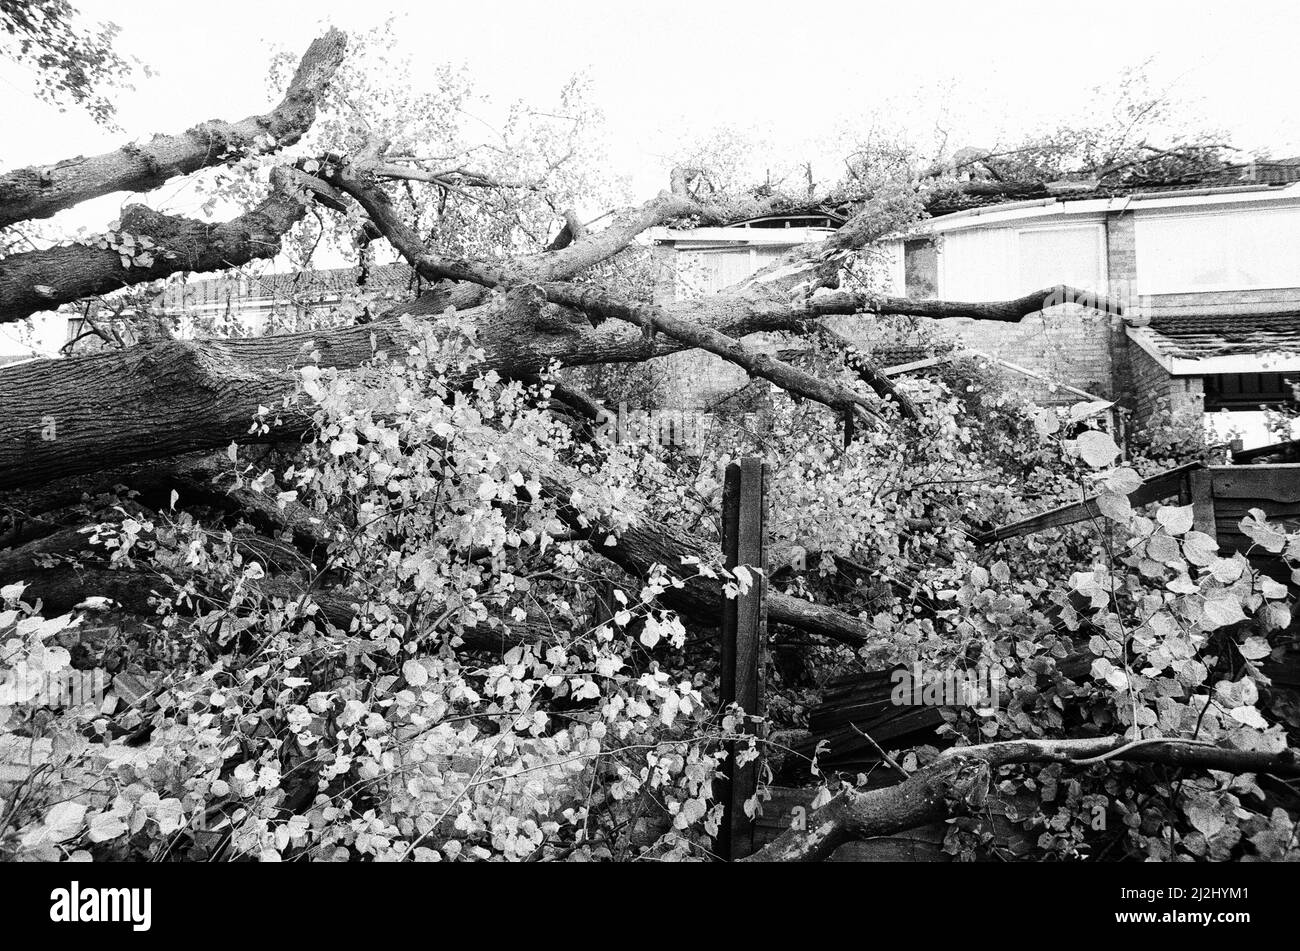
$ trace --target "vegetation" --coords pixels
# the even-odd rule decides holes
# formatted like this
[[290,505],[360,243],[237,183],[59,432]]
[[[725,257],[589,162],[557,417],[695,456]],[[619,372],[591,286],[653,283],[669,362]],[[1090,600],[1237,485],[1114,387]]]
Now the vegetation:
[[[892,154],[855,169],[842,194],[852,213],[840,231],[716,295],[655,306],[639,235],[656,224],[716,221],[774,195],[729,193],[699,167],[678,167],[668,190],[646,204],[589,222],[576,208],[621,198],[582,143],[597,121],[575,84],[547,114],[518,106],[490,146],[465,137],[466,80],[446,71],[433,91],[403,86],[400,63],[379,61],[383,32],[349,40],[332,30],[294,67],[273,135],[215,123],[172,137],[132,186],[134,147],[68,167],[54,198],[32,199],[21,171],[0,177],[0,208],[12,199],[30,221],[112,188],[156,186],[159,176],[201,175],[215,200],[249,209],[219,227],[130,206],[110,232],[4,258],[0,321],[134,287],[138,303],[107,320],[154,331],[129,347],[106,331],[82,357],[25,364],[0,373],[0,487],[5,488],[0,574],[0,856],[23,859],[284,860],[387,861],[709,859],[721,815],[712,782],[730,749],[822,786],[808,835],[791,830],[754,858],[813,861],[846,841],[951,818],[946,848],[965,859],[997,852],[988,803],[1020,803],[1040,858],[1295,860],[1296,705],[1262,670],[1293,648],[1292,588],[1193,528],[1190,505],[1133,509],[1127,497],[1152,468],[1205,451],[1179,439],[1121,450],[1104,424],[1110,405],[1027,406],[971,361],[896,386],[820,330],[830,315],[885,331],[900,314],[1018,321],[1047,298],[983,306],[886,298],[873,281],[873,241],[913,226],[933,195],[971,190],[954,165],[938,179]],[[346,249],[366,265],[387,245],[421,275],[419,292],[395,302],[360,287],[327,318],[270,337],[192,340],[151,313],[148,291],[169,275],[269,259],[283,249],[305,266],[321,245]],[[1004,687],[995,705],[947,707],[934,745],[883,752],[902,785],[870,790],[871,777],[836,774],[790,751],[820,688],[835,675],[899,664],[954,671],[995,668]],[[723,568],[717,542],[722,466],[745,453],[773,462],[769,612],[773,653],[767,723],[756,733],[719,699],[716,621],[723,600],[763,582],[750,567]],[[763,387],[763,426],[719,413],[701,452],[601,438],[596,402],[579,380],[615,399],[658,377],[651,358],[695,347],[739,364]],[[1081,525],[981,548],[971,538],[983,528],[1099,492],[1099,517]],[[1300,539],[1254,515],[1242,526],[1260,551],[1300,569]],[[50,684],[82,683],[99,670],[112,678],[106,695],[51,697]],[[782,359],[757,354],[740,339],[755,330],[786,334]],[[197,149],[219,131],[224,150]]]

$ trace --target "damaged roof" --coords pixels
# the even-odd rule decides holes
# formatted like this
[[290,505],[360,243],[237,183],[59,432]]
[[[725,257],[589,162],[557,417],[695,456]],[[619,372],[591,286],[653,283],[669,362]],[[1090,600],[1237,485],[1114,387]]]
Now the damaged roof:
[[1167,180],[1141,178],[1105,183],[1085,178],[1055,182],[1011,182],[989,181],[955,182],[939,187],[927,201],[927,212],[934,218],[960,211],[1044,198],[1055,198],[1060,201],[1077,201],[1101,198],[1132,197],[1149,197],[1213,189],[1281,188],[1300,181],[1300,156],[1227,165]]
[[1128,328],[1129,335],[1168,360],[1198,361],[1216,357],[1275,354],[1291,356],[1300,355],[1300,310],[1279,313],[1263,314],[1231,314],[1153,315],[1146,326]]

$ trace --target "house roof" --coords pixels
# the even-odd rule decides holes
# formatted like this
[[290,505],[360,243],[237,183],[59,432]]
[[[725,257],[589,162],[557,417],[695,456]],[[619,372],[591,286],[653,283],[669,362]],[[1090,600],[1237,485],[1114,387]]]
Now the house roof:
[[[938,185],[926,198],[926,210],[935,227],[962,226],[958,222],[967,216],[1009,212],[1021,205],[1075,214],[1093,206],[1085,204],[1116,200],[1185,203],[1203,197],[1208,201],[1245,200],[1272,199],[1296,192],[1288,187],[1300,183],[1300,156],[1221,166],[1166,180],[1133,177],[1100,183],[1094,179],[1071,179],[1053,182],[1017,182],[987,181],[949,182]],[[796,232],[796,226],[818,219],[833,228],[843,224],[857,210],[852,203],[809,202],[778,201],[762,215],[729,220],[721,226],[678,229],[653,229],[658,240],[699,240],[707,236],[722,242],[741,240],[736,233],[780,229]]]
[[1233,372],[1255,372],[1288,368],[1300,358],[1300,310],[1268,314],[1239,314],[1153,315],[1146,326],[1128,328],[1128,334],[1174,374]]
[[1133,179],[1102,184],[1087,180],[1046,183],[1018,183],[982,182],[954,183],[950,189],[939,188],[927,202],[927,209],[932,218],[969,210],[1037,199],[1053,198],[1061,202],[1066,202],[1113,198],[1145,198],[1206,190],[1281,187],[1300,182],[1300,156],[1230,165],[1174,180]]
[[772,209],[763,214],[727,221],[722,227],[762,227],[773,228],[790,227],[794,222],[813,221],[824,221],[824,226],[838,227],[846,222],[847,218],[843,208],[837,208],[824,203],[797,206],[792,205],[778,209]]

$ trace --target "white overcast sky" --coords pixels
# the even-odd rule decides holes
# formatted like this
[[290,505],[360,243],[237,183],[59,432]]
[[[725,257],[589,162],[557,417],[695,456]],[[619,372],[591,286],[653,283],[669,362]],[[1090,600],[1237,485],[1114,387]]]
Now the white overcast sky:
[[[1150,59],[1149,74],[1213,128],[1225,130],[1237,144],[1281,156],[1300,153],[1300,115],[1294,105],[1300,70],[1300,6],[1293,2],[1222,3],[1098,2],[1083,4],[979,2],[798,2],[794,0],[665,0],[631,3],[620,0],[477,0],[467,3],[312,0],[223,0],[217,3],[138,0],[74,0],[90,17],[115,21],[122,29],[120,45],[157,71],[117,99],[126,139],[182,129],[204,118],[239,118],[267,107],[266,68],[274,48],[300,52],[325,23],[358,30],[398,14],[409,49],[421,61],[465,64],[481,90],[503,103],[517,97],[548,100],[574,72],[586,72],[607,118],[611,157],[643,197],[663,186],[668,151],[722,123],[749,130],[788,155],[818,158],[817,148],[872,111],[924,133],[945,104],[952,146],[988,146],[1072,115],[1087,100],[1090,88]],[[21,75],[0,69],[0,163],[9,168],[113,148],[124,135],[105,132],[76,110],[61,113],[30,98]],[[166,210],[193,212],[173,203]]]

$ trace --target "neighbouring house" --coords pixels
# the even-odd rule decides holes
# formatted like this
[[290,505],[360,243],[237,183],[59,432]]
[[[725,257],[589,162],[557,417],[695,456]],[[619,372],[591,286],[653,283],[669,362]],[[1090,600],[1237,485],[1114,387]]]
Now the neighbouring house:
[[[844,216],[823,208],[809,208],[785,214],[776,214],[741,220],[722,227],[706,227],[684,230],[657,227],[648,232],[656,268],[655,301],[681,300],[714,293],[749,276],[797,246],[824,239],[845,222]],[[666,378],[672,381],[670,398],[676,408],[697,408],[711,406],[744,389],[749,380],[744,371],[704,351],[691,351],[658,358]],[[745,339],[749,346],[769,352],[777,350],[777,336],[760,333]]]
[[[1247,449],[1271,441],[1264,410],[1296,403],[1292,385],[1300,381],[1300,158],[1233,168],[1189,187],[1116,188],[1010,202],[993,198],[929,219],[912,233],[882,243],[881,292],[921,299],[996,301],[1062,283],[1102,294],[1123,305],[1123,317],[1064,303],[1014,323],[915,319],[888,333],[853,318],[834,318],[837,330],[854,340],[883,368],[902,374],[933,362],[936,353],[981,354],[1014,387],[1041,404],[1061,404],[1094,397],[1117,401],[1140,429],[1165,409],[1177,416],[1207,421],[1222,438],[1239,434]],[[169,282],[152,309],[177,322],[181,336],[221,333],[254,334],[305,324],[351,320],[360,275],[355,267],[284,274],[244,274]],[[754,272],[794,247],[822,239],[845,221],[841,210],[816,206],[694,230],[655,228],[647,236],[659,270],[654,295],[663,302],[714,293]],[[744,371],[700,350],[660,358],[666,380],[658,399],[674,409],[709,408],[744,390],[750,382]],[[28,327],[8,326],[0,337],[0,363],[58,354],[64,343],[88,332],[82,310],[35,316]],[[369,268],[364,289],[380,299],[417,293],[419,280],[405,264]],[[774,353],[784,344],[778,335],[753,335],[747,344]]]
[[[986,355],[1012,385],[1040,403],[1071,403],[1086,395],[1115,400],[1131,411],[1134,424],[1141,428],[1163,407],[1180,416],[1208,417],[1222,435],[1235,428],[1249,447],[1269,442],[1262,407],[1277,407],[1294,399],[1290,383],[1300,380],[1300,163],[1299,159],[1237,167],[1191,186],[1079,191],[1066,196],[989,203],[928,219],[912,234],[886,242],[882,292],[895,296],[966,301],[1006,300],[1061,283],[1102,294],[1124,306],[1123,318],[1064,303],[1011,324],[959,319],[914,322],[926,333],[867,336],[853,319],[838,319],[837,329],[858,341],[883,368],[922,362],[935,337],[956,343],[958,351]],[[814,224],[806,214],[689,231],[658,229],[651,235],[665,275],[659,286],[661,300],[709,293],[748,274],[794,243],[816,240],[837,222],[829,215]],[[678,357],[690,374],[678,391],[696,406],[744,385],[745,373],[705,353]],[[772,341],[755,337],[758,347],[772,347]]]
[[[182,337],[225,336],[250,336],[352,322],[358,315],[358,309],[369,306],[372,311],[386,310],[388,302],[412,296],[419,289],[419,278],[407,264],[397,263],[368,267],[364,279],[356,267],[259,274],[248,270],[209,278],[187,276],[170,279],[147,306],[151,314],[166,321],[172,334]],[[117,310],[103,302],[86,307],[66,308],[56,314],[40,316],[47,349],[61,347],[65,342],[78,340],[78,353],[101,346],[91,325],[121,333],[110,319]],[[133,305],[121,308],[122,317],[140,317]]]
[[215,323],[237,319],[244,333],[261,334],[275,318],[290,323],[313,317],[325,317],[339,308],[357,300],[361,291],[381,300],[405,297],[417,290],[418,279],[413,270],[404,262],[368,267],[363,284],[360,270],[354,267],[299,271],[290,273],[241,273],[215,278],[168,283],[159,308],[165,315],[194,322]]

